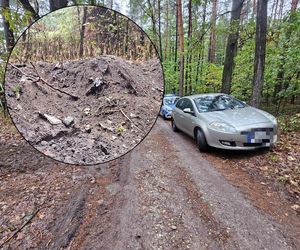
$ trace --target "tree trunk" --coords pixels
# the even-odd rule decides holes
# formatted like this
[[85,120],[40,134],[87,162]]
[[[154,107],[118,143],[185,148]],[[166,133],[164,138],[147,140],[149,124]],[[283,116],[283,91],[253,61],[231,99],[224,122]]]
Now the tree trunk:
[[299,0],[292,0],[291,7],[291,11],[296,11],[297,9],[298,4]]
[[80,42],[79,53],[79,57],[81,58],[83,57],[84,47],[84,41],[85,27],[87,16],[87,7],[84,7],[83,10],[83,16],[81,25],[80,36]]
[[50,7],[50,11],[53,11],[67,6],[68,2],[68,0],[49,0]]
[[175,37],[175,42],[174,57],[174,70],[176,73],[178,65],[177,64],[177,59],[178,43],[178,5],[176,2],[176,23],[175,34],[176,32]]
[[252,17],[254,20],[256,13],[256,0],[253,0],[253,4],[252,13]]
[[283,15],[284,1],[286,0],[281,0],[279,12],[279,19],[282,19]]
[[[196,71],[196,76],[195,81],[197,85],[198,83],[200,71],[200,63],[204,62],[201,59],[201,58],[203,54],[204,46],[204,37],[205,29],[206,19],[207,1],[209,0],[205,0],[204,2],[203,9],[202,19],[201,32],[201,40],[198,42],[201,44],[201,48],[199,52],[198,57]],[[202,65],[201,67],[201,73],[202,71]]]
[[36,20],[40,17],[39,16],[35,9],[32,7],[29,1],[30,0],[19,0],[21,3],[24,9],[30,12],[33,18]]
[[244,0],[233,0],[231,14],[231,19],[230,23],[231,31],[228,37],[226,49],[224,66],[223,70],[222,81],[222,90],[220,90],[224,93],[229,94],[231,90],[231,85],[232,77],[234,66],[234,60],[236,53],[238,41],[239,33],[239,24],[241,12],[243,5]]
[[159,50],[161,61],[165,60],[164,59],[163,56],[162,43],[161,28],[161,2],[162,1],[158,0],[158,27],[159,43]]
[[191,45],[192,27],[192,13],[191,9],[192,5],[192,0],[189,0],[188,5],[188,31],[187,50],[188,50],[187,57],[187,63],[185,77],[185,94],[190,93],[192,88],[191,87],[191,61],[192,57],[191,48],[190,43]]
[[212,3],[212,9],[211,22],[210,39],[208,55],[208,62],[211,63],[215,63],[216,61],[216,25],[217,7],[217,0],[213,0]]
[[11,51],[14,45],[14,36],[13,31],[10,26],[8,21],[5,17],[4,12],[10,16],[9,0],[1,0],[2,14],[3,21],[4,35],[6,44],[6,48],[8,52],[12,52]]
[[255,55],[254,70],[253,87],[252,91],[251,104],[255,107],[259,107],[260,105],[262,94],[263,82],[265,63],[266,42],[267,28],[267,1],[263,0],[258,0],[257,6],[256,29],[256,36]]
[[169,5],[167,0],[166,2],[166,15],[165,19],[166,23],[165,30],[165,35],[164,50],[164,60],[167,60],[168,54],[167,56],[168,47],[169,33],[168,35],[169,31],[169,26],[168,28],[169,24],[168,22],[169,16]]
[[179,87],[179,95],[182,96],[183,96],[184,76],[184,36],[183,29],[182,10],[182,4],[181,0],[177,0],[178,10],[178,31],[179,35],[180,51],[180,68]]

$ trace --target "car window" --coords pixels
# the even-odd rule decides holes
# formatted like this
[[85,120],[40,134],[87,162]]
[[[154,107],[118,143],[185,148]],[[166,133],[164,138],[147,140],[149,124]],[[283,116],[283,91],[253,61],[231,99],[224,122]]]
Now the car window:
[[190,108],[193,112],[193,107],[192,102],[188,99],[184,99],[183,108],[181,109]]
[[183,99],[179,99],[176,104],[176,107],[182,110],[186,108],[190,108],[193,112],[193,105],[191,101],[192,100],[190,100],[186,98],[181,98]]
[[183,104],[185,99],[181,99],[177,101],[176,106],[177,108],[182,109]]
[[202,96],[195,99],[194,100],[196,106],[199,112],[209,112],[225,110],[227,109],[244,108],[246,105],[242,102],[230,96],[225,95],[211,96],[207,95],[209,96]]

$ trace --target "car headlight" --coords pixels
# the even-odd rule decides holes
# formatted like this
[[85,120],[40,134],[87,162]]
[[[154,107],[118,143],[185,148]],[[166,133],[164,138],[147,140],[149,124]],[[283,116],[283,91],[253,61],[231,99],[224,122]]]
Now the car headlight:
[[215,121],[210,124],[211,128],[212,128],[218,131],[227,132],[237,132],[237,130],[232,126],[224,122]]

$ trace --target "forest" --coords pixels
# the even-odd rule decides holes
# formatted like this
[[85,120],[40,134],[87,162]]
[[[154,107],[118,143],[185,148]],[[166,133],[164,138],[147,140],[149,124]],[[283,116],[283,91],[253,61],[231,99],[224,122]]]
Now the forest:
[[[300,76],[299,60],[300,56],[300,15],[298,0],[271,0],[267,1],[249,0],[163,0],[93,1],[60,1],[54,0],[33,2],[26,0],[13,1],[1,0],[1,6],[2,20],[0,34],[2,38],[1,51],[1,72],[2,80],[6,59],[18,37],[25,28],[41,16],[49,12],[66,6],[82,4],[100,5],[115,9],[128,16],[144,29],[156,46],[164,68],[165,82],[165,93],[175,92],[181,95],[210,92],[222,92],[231,94],[255,106],[264,108],[277,115],[285,113],[297,114],[299,112]],[[88,46],[82,53],[89,54]],[[298,119],[294,118],[294,123],[298,123]]]
[[9,62],[17,62],[22,64],[26,63],[39,61],[54,62],[60,62],[68,60],[75,60],[89,58],[93,58],[102,55],[113,55],[121,57],[128,60],[147,60],[157,56],[155,49],[150,40],[143,31],[126,17],[106,8],[102,8],[77,6],[78,7],[70,7],[62,9],[45,16],[27,29],[18,40],[12,51]]

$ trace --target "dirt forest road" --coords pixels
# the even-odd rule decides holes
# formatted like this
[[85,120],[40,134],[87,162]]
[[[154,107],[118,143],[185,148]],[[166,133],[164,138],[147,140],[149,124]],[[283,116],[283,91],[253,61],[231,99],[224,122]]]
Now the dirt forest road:
[[[88,167],[62,165],[43,157],[38,161],[36,156],[34,164],[40,164],[40,168],[24,167],[23,161],[11,163],[0,153],[1,175],[0,203],[2,207],[0,219],[2,226],[0,233],[0,245],[5,249],[24,249],[28,247],[43,249],[273,249],[297,249],[300,244],[300,216],[285,208],[289,206],[279,198],[270,197],[265,192],[256,195],[260,197],[257,201],[244,192],[237,183],[229,182],[198,150],[193,140],[181,133],[173,133],[169,123],[159,118],[147,138],[129,154],[111,163]],[[24,222],[30,211],[35,211],[39,208],[37,215],[32,218],[31,222],[11,239],[6,241]],[[261,205],[262,198],[265,203],[271,203],[276,211],[272,213],[266,212]],[[32,149],[25,150],[27,143],[23,149],[23,154],[32,159],[33,154]],[[10,145],[9,153],[17,155],[16,148]],[[17,229],[8,231],[7,225],[12,225]],[[19,170],[18,164],[23,166],[23,170]],[[256,186],[255,181],[249,185]],[[4,149],[0,147],[0,152]]]

